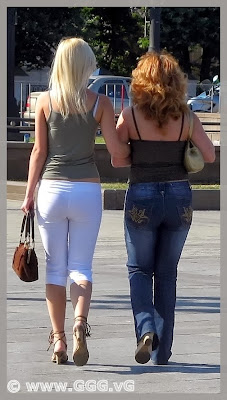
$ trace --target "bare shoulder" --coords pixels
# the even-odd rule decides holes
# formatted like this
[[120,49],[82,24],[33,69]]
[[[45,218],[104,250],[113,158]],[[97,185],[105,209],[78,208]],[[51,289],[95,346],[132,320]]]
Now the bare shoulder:
[[49,100],[49,95],[50,97],[49,92],[50,91],[44,91],[43,93],[42,91],[38,97],[39,101],[48,100]]
[[109,98],[105,95],[94,92],[92,90],[88,89],[87,88],[88,105],[90,108],[90,105],[93,105],[98,95],[99,101],[99,110],[111,109],[112,105],[112,104]]
[[108,98],[109,97],[103,94],[99,94],[99,98],[100,104],[104,107],[111,107],[109,106],[113,107],[112,106],[111,100]]
[[193,112],[192,111],[193,119],[195,124],[200,125],[201,123],[201,122],[198,116]]
[[131,107],[130,106],[125,108],[121,111],[121,112],[119,116],[117,125],[124,123],[122,122],[126,122],[126,123],[131,121],[132,115]]
[[87,89],[86,92],[88,99],[90,99],[92,101],[96,99],[98,94],[98,93],[95,92],[89,89]]
[[126,107],[125,107],[122,112],[121,114],[123,118],[127,120],[128,119],[132,117],[132,107],[130,106]]
[[45,107],[49,102],[49,92],[47,91],[43,91],[45,92],[40,93],[40,95],[38,96],[36,105],[40,107],[43,107],[41,106]]
[[114,110],[113,105],[111,101],[106,95],[100,94],[99,97],[99,109],[101,118],[110,118],[114,120]]
[[202,123],[197,115],[193,112],[192,114],[193,120],[193,130],[194,136],[197,132],[198,134],[202,133],[205,133],[203,127]]

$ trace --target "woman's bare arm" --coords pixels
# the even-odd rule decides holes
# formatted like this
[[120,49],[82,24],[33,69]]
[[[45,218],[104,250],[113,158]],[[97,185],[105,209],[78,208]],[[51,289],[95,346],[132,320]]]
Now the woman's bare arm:
[[102,111],[100,122],[100,127],[106,143],[107,148],[112,157],[126,158],[130,152],[130,148],[128,144],[120,140],[118,136],[116,131],[115,120],[114,112],[112,104],[108,97],[104,96],[100,96]]
[[37,100],[35,114],[35,142],[31,154],[29,164],[28,180],[27,185],[25,197],[24,201],[21,208],[26,214],[30,208],[33,208],[34,202],[34,192],[47,156],[47,126],[45,117],[43,109],[43,97],[47,94],[41,94]]
[[213,144],[207,135],[202,126],[202,124],[197,115],[193,113],[194,121],[194,123],[192,135],[192,142],[198,147],[202,154],[205,162],[209,163],[213,163],[215,160],[215,148]]

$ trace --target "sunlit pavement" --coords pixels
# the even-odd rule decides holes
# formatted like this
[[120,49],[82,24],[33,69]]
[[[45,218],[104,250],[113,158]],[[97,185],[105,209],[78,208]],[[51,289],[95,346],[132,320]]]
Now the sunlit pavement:
[[[92,332],[88,342],[90,357],[87,366],[77,367],[72,361],[72,334],[73,314],[68,291],[67,313],[65,330],[67,335],[69,360],[67,364],[59,366],[51,362],[52,347],[47,353],[49,332],[51,328],[45,300],[45,268],[44,255],[38,229],[36,223],[36,250],[39,260],[39,281],[32,283],[23,283],[15,274],[11,267],[13,251],[18,242],[22,215],[20,209],[21,201],[7,200],[7,222],[8,238],[7,243],[8,273],[8,381],[17,380],[20,384],[20,392],[26,393],[29,387],[28,383],[46,382],[67,383],[61,390],[67,392],[113,392],[124,393],[132,391],[139,393],[218,393],[220,389],[220,315],[219,258],[220,252],[219,223],[220,213],[216,211],[195,211],[192,226],[179,264],[178,275],[176,317],[173,353],[168,366],[154,366],[151,361],[143,366],[134,361],[135,342],[133,321],[130,303],[123,232],[123,211],[104,211],[102,223],[96,249],[93,266],[94,276],[93,294],[88,322],[91,326]],[[44,387],[38,386],[35,390],[44,391]],[[77,380],[82,380],[84,385],[79,385]],[[55,385],[50,391],[56,392]]]

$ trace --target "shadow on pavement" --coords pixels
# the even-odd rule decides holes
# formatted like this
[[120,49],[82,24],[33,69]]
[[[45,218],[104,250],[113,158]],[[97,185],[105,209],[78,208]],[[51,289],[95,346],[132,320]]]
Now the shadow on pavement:
[[[177,298],[176,305],[176,312],[187,312],[187,311],[195,313],[220,313],[220,297],[187,297],[182,296]],[[101,299],[99,300],[94,297],[91,301],[91,309],[117,309],[115,308],[124,309],[131,309],[130,299],[128,295],[117,295],[117,301],[116,299],[116,295],[106,295]],[[8,297],[7,300],[24,301],[45,301],[45,298],[21,297]],[[70,302],[70,299],[67,299],[67,302]]]
[[[106,371],[101,369],[100,370],[94,369],[96,370],[88,369],[86,367],[86,371],[101,372],[112,373],[122,375],[138,374],[136,375],[147,373],[160,373],[158,372],[167,373],[191,373],[195,374],[196,373],[201,374],[208,373],[212,373],[220,374],[220,365],[207,364],[185,363],[169,362],[169,365],[157,366],[150,365],[142,366],[119,365],[103,364],[88,364],[89,367],[93,366],[96,367],[98,366],[103,367],[110,367],[114,368]],[[123,368],[127,368],[127,370],[123,371],[116,370],[115,368]]]

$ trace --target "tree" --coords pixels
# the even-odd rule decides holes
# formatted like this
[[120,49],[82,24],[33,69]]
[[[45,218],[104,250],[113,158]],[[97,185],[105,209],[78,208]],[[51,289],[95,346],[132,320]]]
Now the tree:
[[[95,53],[99,67],[107,68],[114,74],[130,75],[132,70],[135,66],[139,57],[148,50],[149,38],[144,36],[144,19],[145,7],[48,7],[42,8],[38,7],[18,8],[18,24],[16,28],[16,65],[26,65],[31,68],[42,68],[51,63],[53,52],[61,38],[65,36],[76,36],[83,37],[91,46]],[[160,39],[161,48],[165,48],[177,58],[183,70],[188,74],[195,73],[202,79],[211,77],[215,74],[219,74],[220,46],[220,9],[216,7],[162,7],[161,12]],[[194,49],[200,47],[203,56],[195,62],[190,59]]]
[[210,7],[208,8],[200,8],[198,11],[198,18],[197,31],[194,35],[198,34],[196,38],[194,38],[194,43],[198,42],[199,37],[199,43],[203,50],[201,66],[200,73],[200,80],[202,80],[210,77],[211,78],[215,75],[220,73],[220,7]]
[[136,64],[136,58],[141,51],[137,42],[137,37],[140,32],[140,27],[137,26],[138,16],[131,13],[130,8],[100,8],[96,7],[92,8],[66,7],[48,7],[42,8],[36,7],[18,8],[18,22],[16,32],[16,65],[20,66],[25,65],[30,69],[37,68],[43,68],[51,63],[53,56],[52,54],[61,38],[65,36],[76,36],[83,37],[92,47],[96,55],[99,67],[103,67],[110,70],[115,74],[124,74],[128,75],[131,71],[131,66]]
[[16,9],[18,18],[16,30],[16,50],[15,55],[16,61],[16,65],[20,66],[25,65],[30,69],[37,68],[42,68],[50,65],[53,57],[53,52],[61,38],[65,36],[80,36],[83,22],[80,16],[80,9],[73,7],[47,7],[43,8],[39,7],[20,7]]
[[176,8],[173,7],[169,8],[162,8],[161,17],[161,47],[166,49],[170,52],[178,59],[181,66],[186,73],[191,74],[193,65],[190,60],[190,54],[195,46],[200,46],[202,50],[202,59],[198,60],[197,67],[199,67],[200,80],[208,78],[215,73],[219,73],[220,47],[220,9],[217,7],[205,7],[201,8],[185,7],[180,7]]
[[15,36],[15,8],[11,7],[8,7],[7,12],[7,68],[7,105],[7,116],[13,117],[11,116],[19,117],[18,110],[14,96],[14,72],[15,56],[14,52]]
[[139,37],[142,33],[139,23],[139,16],[132,13],[130,8],[123,7],[121,8],[113,7],[115,8],[103,7],[104,8],[95,7],[93,8],[83,8],[81,14],[83,16],[84,24],[82,31],[84,37],[89,43],[96,54],[98,65],[109,70],[116,75],[120,74],[129,75],[137,60],[138,55],[140,55],[141,51],[137,42]]

